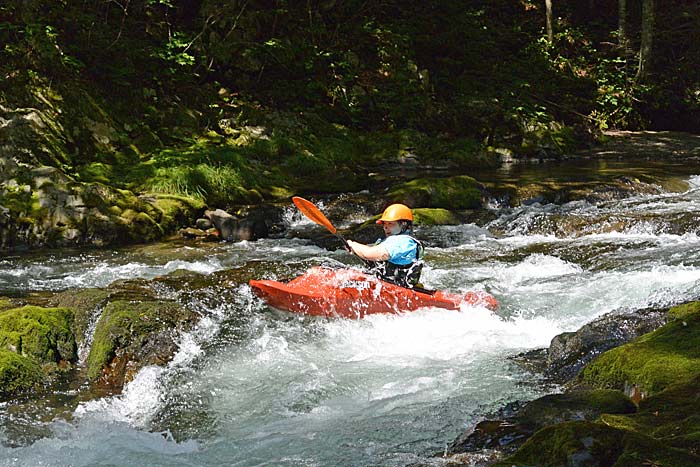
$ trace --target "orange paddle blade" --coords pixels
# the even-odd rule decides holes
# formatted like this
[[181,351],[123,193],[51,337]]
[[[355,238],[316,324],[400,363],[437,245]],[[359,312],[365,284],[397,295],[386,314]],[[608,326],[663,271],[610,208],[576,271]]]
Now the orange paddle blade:
[[333,225],[319,209],[311,202],[301,197],[293,196],[292,200],[298,209],[308,218],[317,224],[326,227],[330,233],[335,234],[337,229]]

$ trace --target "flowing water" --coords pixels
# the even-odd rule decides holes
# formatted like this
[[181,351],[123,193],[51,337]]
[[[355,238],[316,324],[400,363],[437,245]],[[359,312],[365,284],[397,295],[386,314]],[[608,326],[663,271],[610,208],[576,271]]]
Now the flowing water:
[[[373,316],[361,321],[302,318],[271,310],[254,297],[244,281],[230,290],[206,289],[197,296],[170,289],[161,292],[181,299],[204,316],[195,330],[180,337],[180,350],[166,367],[147,367],[117,396],[85,397],[80,388],[71,388],[44,400],[0,405],[0,465],[25,466],[236,466],[277,465],[288,466],[441,464],[437,455],[465,429],[512,401],[533,399],[553,389],[542,385],[539,377],[515,365],[508,356],[547,345],[556,334],[575,329],[610,310],[673,304],[698,297],[700,278],[700,176],[700,169],[686,168],[687,192],[639,196],[594,205],[581,201],[560,205],[533,204],[512,209],[494,205],[495,220],[485,226],[466,225],[420,229],[417,233],[429,246],[423,280],[427,286],[457,292],[481,288],[494,294],[502,304],[498,315],[481,308],[463,308],[460,312],[430,309],[397,316]],[[116,250],[57,252],[6,257],[0,260],[0,296],[81,287],[104,287],[117,279],[138,277],[148,279],[185,269],[207,275],[252,264],[267,265],[265,276],[287,278],[316,263],[357,264],[342,251],[328,252],[294,236],[295,231],[318,228],[290,212],[290,237],[249,242],[176,247],[166,244]],[[581,226],[570,234],[562,233],[562,224]]]

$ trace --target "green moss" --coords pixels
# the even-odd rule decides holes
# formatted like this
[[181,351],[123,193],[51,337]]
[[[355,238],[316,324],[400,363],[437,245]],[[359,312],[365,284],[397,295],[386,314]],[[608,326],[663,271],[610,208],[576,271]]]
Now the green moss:
[[434,208],[418,208],[412,210],[414,215],[414,223],[417,225],[457,225],[461,223],[461,221],[455,213],[446,209]]
[[638,413],[627,415],[606,415],[600,420],[611,426],[639,432],[663,441],[674,447],[688,449],[696,449],[700,438],[700,398],[698,394],[698,386],[700,382],[700,375],[688,381],[670,386],[663,391],[640,402]]
[[94,289],[74,289],[54,295],[51,300],[51,304],[54,306],[70,308],[73,312],[74,317],[73,324],[74,334],[79,345],[82,342],[89,325],[90,320],[97,308],[107,300],[111,293],[110,290],[93,288]]
[[0,348],[5,348],[34,359],[41,363],[57,363],[61,361],[75,361],[77,357],[77,344],[72,330],[73,324],[73,312],[66,308],[44,308],[33,306],[23,306],[25,307],[7,310],[0,312]]
[[121,216],[123,212],[123,210],[117,206],[111,206],[106,209],[106,214],[114,216]]
[[99,182],[108,185],[115,182],[119,182],[119,180],[115,180],[114,169],[111,165],[100,162],[93,162],[78,169],[78,175],[81,181],[86,182]]
[[206,206],[205,203],[200,200],[192,198],[174,195],[158,194],[153,205],[160,211],[160,216],[159,223],[164,232],[171,232],[177,228],[186,225],[191,225],[198,214],[203,212]]
[[684,304],[673,307],[668,310],[668,315],[669,319],[682,319],[687,316],[700,313],[700,302],[690,302]]
[[139,210],[140,201],[136,195],[132,192],[128,190],[118,189],[112,193],[112,200],[114,204],[124,210],[133,209],[138,211]]
[[468,176],[457,176],[448,178],[429,178],[417,179],[392,187],[387,196],[392,200],[406,204],[413,208],[422,207],[428,207],[458,210],[475,209],[482,207],[482,195],[479,182]]
[[683,319],[673,320],[657,330],[641,337],[632,342],[604,353],[592,362],[580,373],[579,381],[587,385],[600,388],[624,389],[625,385],[637,385],[643,393],[654,394],[675,383],[685,381],[700,373],[700,313],[692,311],[692,307],[678,308],[673,312],[673,316],[683,316]]
[[537,427],[541,427],[569,420],[586,420],[593,421],[603,414],[627,414],[636,412],[636,407],[632,401],[619,390],[596,390],[574,391],[566,393],[545,396],[528,403],[519,414],[520,422]]
[[101,375],[103,369],[115,356],[118,349],[125,348],[134,345],[139,348],[139,342],[143,342],[152,334],[174,326],[184,315],[183,309],[174,302],[117,300],[109,303],[105,308],[96,327],[92,345],[87,361],[88,376],[93,380]]
[[42,381],[42,372],[40,366],[31,359],[5,349],[0,349],[0,398],[7,398],[22,392],[28,391],[37,385]]
[[14,307],[14,306],[11,300],[3,297],[0,297],[0,312]]
[[495,464],[498,467],[524,466],[555,467],[570,465],[584,466],[589,465],[624,467],[637,467],[643,465],[654,465],[672,467],[689,467],[698,465],[700,458],[687,452],[670,447],[664,443],[644,435],[596,423],[580,422],[569,422],[547,427],[537,432],[513,455]]

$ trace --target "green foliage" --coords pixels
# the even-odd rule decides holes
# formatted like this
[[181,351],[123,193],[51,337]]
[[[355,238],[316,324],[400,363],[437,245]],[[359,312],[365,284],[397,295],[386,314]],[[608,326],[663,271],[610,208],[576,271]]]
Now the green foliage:
[[181,32],[177,32],[168,38],[168,40],[162,47],[155,50],[155,56],[160,57],[167,65],[167,72],[173,75],[189,71],[196,61],[195,57],[188,52],[192,43],[192,38]]
[[[597,130],[609,128],[700,127],[700,32],[696,26],[700,8],[674,0],[659,13],[653,72],[642,80],[637,74],[638,19],[632,14],[630,34],[631,54],[617,46],[617,10],[611,7],[593,11],[587,3],[563,2],[558,5],[554,42],[544,39],[542,3],[527,1],[364,2],[311,2],[303,8],[288,0],[239,2],[214,1],[186,4],[165,0],[139,2],[56,2],[47,4],[12,2],[0,4],[0,103],[10,107],[50,108],[57,116],[50,129],[65,135],[65,143],[49,142],[56,161],[79,174],[81,180],[194,197],[209,204],[228,204],[255,200],[254,191],[270,197],[274,187],[292,189],[358,189],[364,185],[362,170],[397,161],[410,154],[424,164],[463,169],[499,162],[486,154],[509,152],[519,157],[567,152]],[[93,129],[110,128],[108,143]],[[18,192],[10,197],[16,205],[27,204]],[[256,127],[264,128],[263,136],[249,133]]]
[[174,150],[170,149],[157,152],[146,162],[131,168],[128,176],[131,185],[145,191],[190,197],[210,205],[225,205],[233,201],[245,201],[247,190],[257,186],[257,177],[244,155],[244,149],[203,141],[183,149]]

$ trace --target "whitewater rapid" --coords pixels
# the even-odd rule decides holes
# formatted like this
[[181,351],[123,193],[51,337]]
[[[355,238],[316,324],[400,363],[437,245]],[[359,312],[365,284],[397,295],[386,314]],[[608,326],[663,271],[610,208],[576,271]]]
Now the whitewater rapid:
[[[546,347],[555,335],[575,329],[612,310],[664,306],[697,298],[700,281],[700,240],[697,228],[678,233],[667,227],[679,215],[700,217],[699,177],[692,177],[687,193],[640,196],[596,205],[580,202],[559,206],[534,204],[513,209],[502,209],[491,225],[479,227],[472,225],[426,228],[417,233],[430,241],[423,279],[426,286],[457,292],[480,288],[494,294],[502,305],[497,315],[479,307],[452,311],[428,309],[398,316],[371,316],[361,321],[314,319],[271,311],[242,283],[219,303],[199,302],[201,321],[193,331],[180,336],[179,351],[166,367],[145,367],[119,396],[74,401],[69,414],[36,407],[32,413],[16,413],[11,403],[0,404],[0,465],[16,466],[169,465],[207,466],[300,465],[406,465],[411,463],[440,464],[434,458],[465,429],[512,401],[532,399],[554,389],[541,385],[540,376],[517,366],[509,357],[525,351]],[[26,290],[59,290],[71,287],[104,287],[116,279],[140,277],[148,280],[181,269],[208,274],[256,261],[278,261],[302,265],[326,262],[354,264],[341,249],[331,253],[297,237],[195,247],[172,252],[166,247],[0,259],[0,284],[6,294]],[[625,220],[622,230],[583,230],[566,237],[541,230],[551,219],[590,218],[593,224],[611,216]],[[294,227],[314,228],[293,218]]]

